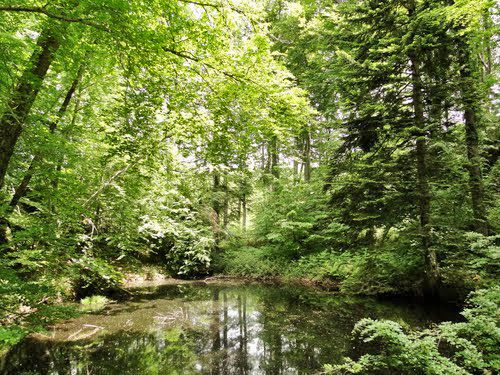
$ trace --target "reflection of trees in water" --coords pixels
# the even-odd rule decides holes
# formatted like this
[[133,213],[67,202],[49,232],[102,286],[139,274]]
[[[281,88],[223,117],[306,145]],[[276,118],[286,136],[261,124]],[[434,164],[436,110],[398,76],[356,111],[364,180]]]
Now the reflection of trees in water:
[[[337,297],[295,288],[288,290],[281,287],[253,286],[221,287],[216,286],[171,288],[172,296],[167,295],[167,302],[172,298],[183,301],[181,305],[164,312],[169,319],[175,315],[176,320],[165,320],[169,324],[152,326],[150,332],[121,331],[84,342],[50,342],[26,341],[10,352],[5,362],[5,369],[0,371],[0,375],[55,374],[95,375],[158,374],[246,375],[255,374],[310,374],[318,370],[323,363],[335,363],[350,351],[350,332],[354,323],[361,317],[386,318],[398,317],[410,322],[415,321],[418,315],[416,311],[365,299],[359,300]],[[148,318],[147,311],[151,314],[158,313],[151,309],[144,311],[144,319]]]
[[24,343],[22,350],[12,350],[7,359],[8,366],[1,375],[56,374],[72,374],[76,375],[99,374],[162,374],[170,375],[195,373],[196,357],[192,343],[189,339],[183,336],[183,332],[178,329],[173,329],[161,334],[144,334],[125,332],[104,336],[92,342],[70,343],[50,343],[31,340]]
[[240,374],[248,374],[251,367],[249,363],[248,352],[248,341],[247,318],[246,310],[247,302],[246,295],[238,295],[237,302],[238,300],[238,318],[239,340],[239,345],[236,360]]
[[212,335],[212,353],[214,354],[212,358],[212,364],[211,375],[219,375],[221,367],[224,366],[224,362],[220,352],[221,347],[220,332],[220,315],[219,294],[219,290],[215,289],[213,292],[213,303],[212,312],[213,318],[211,327]]
[[212,297],[213,304],[211,325],[212,339],[209,350],[205,349],[204,354],[211,357],[211,370],[204,373],[221,375],[230,374],[268,374],[309,373],[315,369],[319,369],[324,361],[331,359],[332,350],[322,350],[321,347],[327,338],[324,334],[325,329],[324,322],[317,324],[309,322],[310,312],[306,311],[293,300],[287,303],[287,293],[268,294],[264,293],[250,294],[242,290],[214,290]]
[[[250,374],[250,367],[247,348],[247,344],[248,340],[247,336],[246,297],[239,294],[235,296],[231,295],[231,302],[228,298],[228,294],[225,290],[221,293],[218,289],[214,289],[212,299],[213,303],[212,307],[211,334],[212,342],[207,346],[211,347],[211,351],[205,351],[205,355],[211,357],[211,368],[205,372],[214,375],[245,374]],[[236,301],[236,306],[230,306],[233,301]],[[222,293],[222,312],[220,297]]]

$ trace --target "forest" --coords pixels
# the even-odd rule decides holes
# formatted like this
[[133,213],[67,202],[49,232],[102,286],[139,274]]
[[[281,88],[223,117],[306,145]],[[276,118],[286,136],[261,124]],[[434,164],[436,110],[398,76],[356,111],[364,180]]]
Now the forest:
[[[397,321],[360,315],[351,338],[365,344],[357,355],[322,364],[321,374],[494,374],[500,372],[500,163],[499,2],[489,0],[0,0],[0,358],[28,335],[75,316],[75,304],[94,298],[117,300],[130,298],[127,280],[133,275],[187,280],[228,279],[287,285],[307,285],[347,298],[412,298],[422,304],[454,303],[462,312],[461,318],[414,330]],[[192,369],[171,374],[201,373]],[[255,374],[247,369],[228,373]],[[289,373],[271,369],[266,374]]]

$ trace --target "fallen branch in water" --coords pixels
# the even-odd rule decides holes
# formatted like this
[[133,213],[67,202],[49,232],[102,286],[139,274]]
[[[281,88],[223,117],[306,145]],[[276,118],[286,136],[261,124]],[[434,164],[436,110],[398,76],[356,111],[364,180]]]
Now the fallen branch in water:
[[[73,341],[82,340],[88,338],[92,336],[98,332],[104,329],[104,327],[86,324],[84,324],[83,327],[76,332],[71,335],[66,339],[69,341]],[[76,336],[80,333],[86,328],[90,328],[93,327],[95,328],[90,332],[80,336]]]

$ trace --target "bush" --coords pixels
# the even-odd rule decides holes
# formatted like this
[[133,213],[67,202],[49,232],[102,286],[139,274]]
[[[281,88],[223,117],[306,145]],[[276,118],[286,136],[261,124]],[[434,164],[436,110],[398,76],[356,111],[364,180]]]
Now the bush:
[[333,213],[326,203],[327,197],[322,190],[323,180],[319,180],[306,184],[288,182],[274,191],[263,196],[255,205],[255,217],[257,217],[254,230],[251,234],[256,246],[267,246],[269,254],[275,258],[285,258],[289,260],[296,260],[305,255],[316,253],[327,249],[339,247],[338,239],[342,238],[341,233],[347,230],[347,227],[341,224],[333,217]]
[[344,364],[335,366],[329,365],[325,366],[326,372],[330,374],[365,374],[382,375],[395,373],[403,375],[449,375],[490,374],[500,372],[500,356],[498,349],[500,342],[500,331],[498,314],[500,302],[500,287],[496,287],[486,290],[480,290],[472,294],[470,300],[470,306],[461,313],[467,321],[458,323],[445,322],[435,328],[417,332],[405,332],[398,323],[390,321],[380,321],[369,319],[364,319],[357,323],[353,331],[356,340],[365,353],[356,362],[348,358]]
[[443,263],[441,271],[444,283],[450,285],[469,291],[482,288],[486,288],[497,284],[500,274],[500,235],[486,236],[473,232],[466,232],[459,237],[460,245],[452,249]]
[[268,255],[268,248],[264,247],[260,248],[246,246],[235,250],[228,250],[222,257],[222,266],[226,274],[234,276],[260,278],[270,278],[284,275],[287,266],[284,260],[274,259]]
[[104,259],[96,258],[85,255],[74,262],[75,266],[74,270],[76,274],[74,285],[74,290],[77,298],[83,298],[97,294],[108,294],[117,293],[121,290],[120,286],[125,276]]
[[398,257],[396,251],[382,250],[378,253],[368,252],[355,253],[348,251],[342,253],[325,250],[318,253],[303,256],[296,260],[292,261],[284,257],[273,257],[268,245],[259,247],[245,246],[237,241],[229,246],[223,255],[218,268],[224,273],[236,276],[261,278],[272,277],[281,277],[295,279],[305,279],[317,282],[335,283],[344,293],[353,294],[373,295],[385,293],[410,293],[421,283],[421,276],[418,270],[420,259],[412,256]]
[[178,276],[194,276],[207,273],[211,263],[211,254],[215,244],[215,240],[213,234],[205,227],[203,222],[194,213],[186,220],[177,222],[166,218],[164,222],[155,222],[150,219],[145,223],[141,229],[141,233],[146,237],[153,252],[163,257],[163,259],[169,272]]

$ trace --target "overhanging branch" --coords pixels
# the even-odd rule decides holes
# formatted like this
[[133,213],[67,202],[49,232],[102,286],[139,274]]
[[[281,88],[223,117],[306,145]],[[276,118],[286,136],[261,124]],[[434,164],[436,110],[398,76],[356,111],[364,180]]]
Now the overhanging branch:
[[79,18],[69,17],[64,15],[58,14],[53,13],[42,7],[30,7],[8,6],[0,7],[0,11],[13,12],[36,13],[42,14],[50,18],[72,23],[80,23],[105,31],[110,31],[106,27],[102,26],[84,18]]
[[[203,7],[209,7],[217,9],[223,7],[227,6],[221,3],[219,4],[205,2],[189,0],[178,0],[183,3],[197,5]],[[232,10],[236,12],[241,14],[246,15],[244,11],[240,9],[233,6],[228,5],[227,7]]]
[[[54,19],[60,20],[65,22],[78,23],[84,24],[105,31],[109,32],[109,29],[84,18],[75,18],[53,13],[42,7],[31,7],[9,6],[0,6],[0,11],[13,12],[38,13]],[[219,72],[227,77],[239,82],[250,81],[244,77],[241,77],[216,67],[208,63],[202,61],[196,57],[180,51],[164,47],[164,51],[165,51],[188,60],[202,64],[208,68]],[[221,5],[185,0],[179,0],[185,3],[190,3],[202,6],[210,6],[216,8],[223,6]],[[243,11],[231,7],[231,9],[241,12]]]

